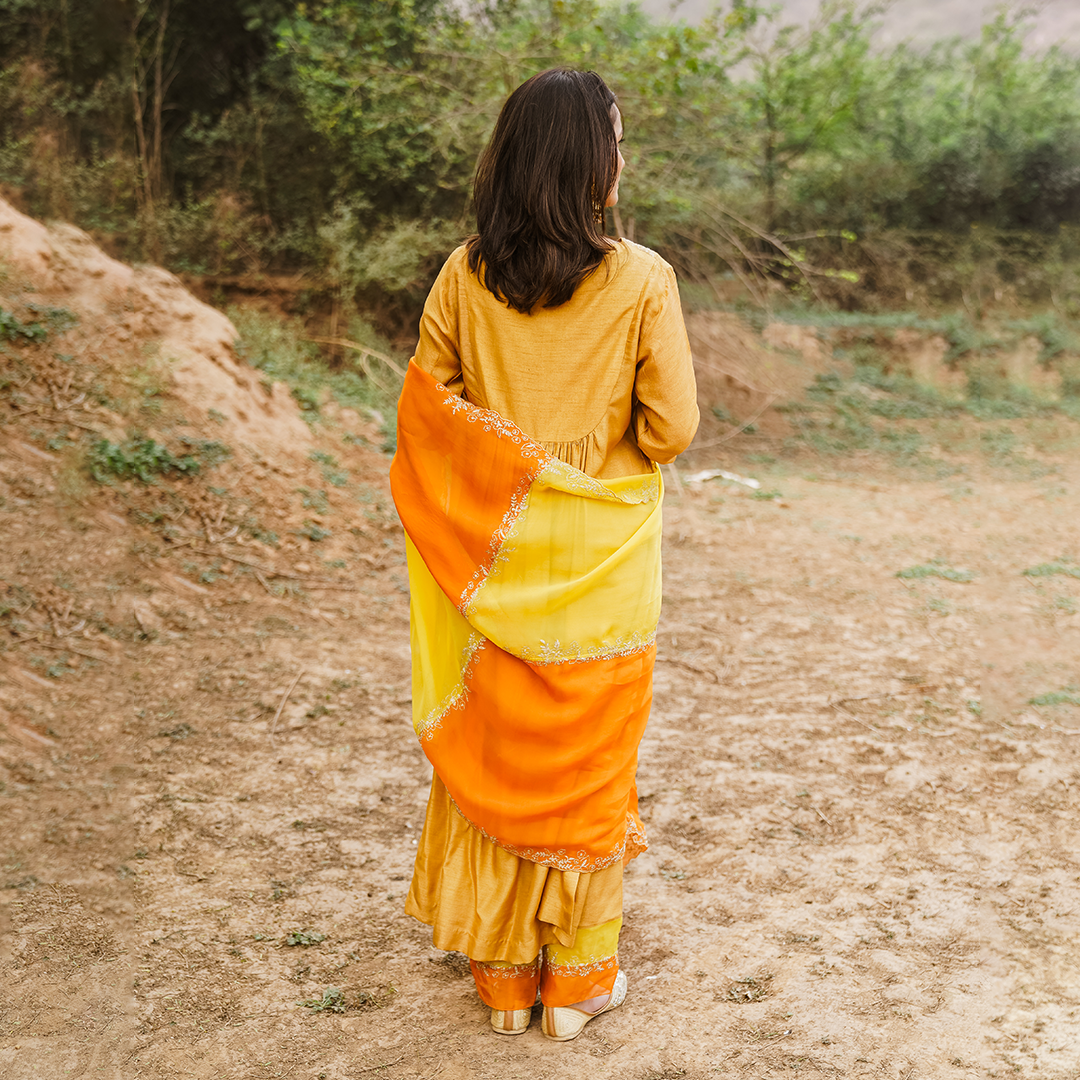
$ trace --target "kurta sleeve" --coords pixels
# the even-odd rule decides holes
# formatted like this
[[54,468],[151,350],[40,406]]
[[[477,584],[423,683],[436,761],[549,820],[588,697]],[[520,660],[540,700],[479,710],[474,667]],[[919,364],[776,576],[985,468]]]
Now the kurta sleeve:
[[633,422],[637,444],[646,457],[660,464],[668,463],[689,446],[697,430],[699,417],[692,357],[682,313],[674,270],[664,262],[647,280],[640,329],[637,366],[634,389],[635,401]]
[[455,284],[457,265],[463,257],[463,251],[459,250],[444,264],[426,300],[419,328],[419,339],[413,361],[422,369],[459,396],[464,388],[459,348],[459,328],[458,293]]

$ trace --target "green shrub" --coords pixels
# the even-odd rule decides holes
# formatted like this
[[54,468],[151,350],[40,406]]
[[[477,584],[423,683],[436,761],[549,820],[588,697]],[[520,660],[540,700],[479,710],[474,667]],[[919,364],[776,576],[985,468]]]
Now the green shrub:
[[934,559],[929,563],[911,567],[897,572],[895,576],[901,579],[923,579],[929,577],[935,577],[945,580],[961,583],[968,583],[974,580],[975,575],[970,571],[953,569],[942,561]]
[[1068,686],[1062,690],[1045,693],[1029,699],[1029,704],[1040,706],[1075,705],[1080,705],[1080,689],[1074,686]]
[[[232,307],[227,312],[240,334],[235,347],[241,357],[272,380],[285,382],[308,420],[314,421],[320,414],[323,402],[328,396],[341,405],[369,415],[375,412],[387,419],[387,427],[391,428],[402,380],[387,367],[378,382],[348,367],[348,355],[338,367],[328,362],[315,342],[310,341],[303,326],[298,320],[284,320],[248,309]],[[362,320],[353,320],[348,329],[350,340],[384,354],[392,353],[392,347],[380,338]]]
[[106,483],[113,479],[133,479],[145,484],[153,484],[157,477],[174,474],[189,476],[197,475],[203,467],[214,467],[231,455],[231,449],[220,442],[198,440],[188,437],[181,439],[180,443],[192,452],[177,456],[165,446],[139,433],[133,433],[124,442],[114,444],[105,439],[98,440],[90,448],[87,464],[91,475],[96,482]]
[[32,321],[21,320],[14,312],[0,308],[0,339],[25,343],[40,343],[47,339],[50,334],[61,335],[78,323],[78,316],[66,308],[55,308],[50,306],[30,303],[25,306],[32,317]]
[[288,946],[302,946],[307,947],[319,944],[324,941],[326,936],[320,932],[312,930],[294,930],[287,935],[284,943]]
[[1080,566],[1068,558],[1060,558],[1047,563],[1043,563],[1022,571],[1023,576],[1036,577],[1044,577],[1058,575],[1080,578]]
[[345,997],[344,992],[341,988],[330,986],[325,988],[321,998],[309,999],[296,1003],[316,1013],[329,1012],[342,1013],[346,1011]]
[[31,342],[41,342],[47,337],[47,330],[39,322],[25,323],[18,318],[14,313],[0,308],[0,336],[10,341]]

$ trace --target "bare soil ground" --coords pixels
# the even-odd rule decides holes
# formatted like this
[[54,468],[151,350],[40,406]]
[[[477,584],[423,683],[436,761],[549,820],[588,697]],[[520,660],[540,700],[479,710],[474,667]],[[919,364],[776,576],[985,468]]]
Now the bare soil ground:
[[[120,284],[109,306],[79,308],[63,275],[1,305],[67,301],[83,319],[63,336],[64,361],[45,343],[11,344],[0,364],[0,1074],[7,1078],[115,1077],[505,1080],[539,1076],[665,1080],[716,1077],[1073,1078],[1080,1074],[1080,829],[1080,614],[1080,457],[1070,425],[1014,425],[1025,452],[1005,463],[959,450],[938,474],[871,456],[741,464],[728,445],[699,451],[668,481],[664,608],[652,719],[642,747],[639,786],[652,848],[628,867],[622,960],[631,984],[627,1003],[568,1044],[493,1034],[461,956],[433,950],[428,930],[401,912],[431,775],[409,725],[408,604],[402,535],[387,499],[388,458],[363,445],[376,435],[355,415],[309,428],[288,415],[287,393],[264,391],[223,350],[216,420],[209,418],[194,374],[185,383],[146,358],[151,339],[170,357],[206,312],[172,318],[172,284]],[[89,439],[120,437],[134,415],[172,441],[181,432],[231,443],[235,455],[195,476],[96,484],[84,474]],[[742,472],[761,468],[762,490],[686,477],[712,464]],[[100,348],[101,335],[147,314],[125,343]],[[179,362],[197,374],[207,347]]]

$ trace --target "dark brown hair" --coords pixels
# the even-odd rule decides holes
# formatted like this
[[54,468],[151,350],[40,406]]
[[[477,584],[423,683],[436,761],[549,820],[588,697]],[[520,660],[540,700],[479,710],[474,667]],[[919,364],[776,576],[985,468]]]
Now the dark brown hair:
[[581,281],[600,264],[613,243],[604,236],[602,207],[617,178],[617,147],[611,111],[616,98],[597,73],[555,69],[536,74],[512,93],[502,108],[490,142],[480,157],[473,189],[478,231],[468,242],[468,264],[495,296],[519,312],[530,313],[537,304],[553,308],[568,301]]

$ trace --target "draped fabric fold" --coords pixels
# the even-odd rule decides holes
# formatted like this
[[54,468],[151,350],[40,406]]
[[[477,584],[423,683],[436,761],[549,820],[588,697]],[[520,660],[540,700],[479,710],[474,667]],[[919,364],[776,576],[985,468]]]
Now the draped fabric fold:
[[650,474],[597,480],[557,459],[500,415],[471,405],[410,363],[399,405],[398,448],[390,474],[393,495],[408,538],[413,662],[413,720],[421,744],[459,812],[481,833],[515,855],[565,871],[593,872],[645,850],[634,779],[639,744],[649,712],[660,600],[661,478],[655,465]]

